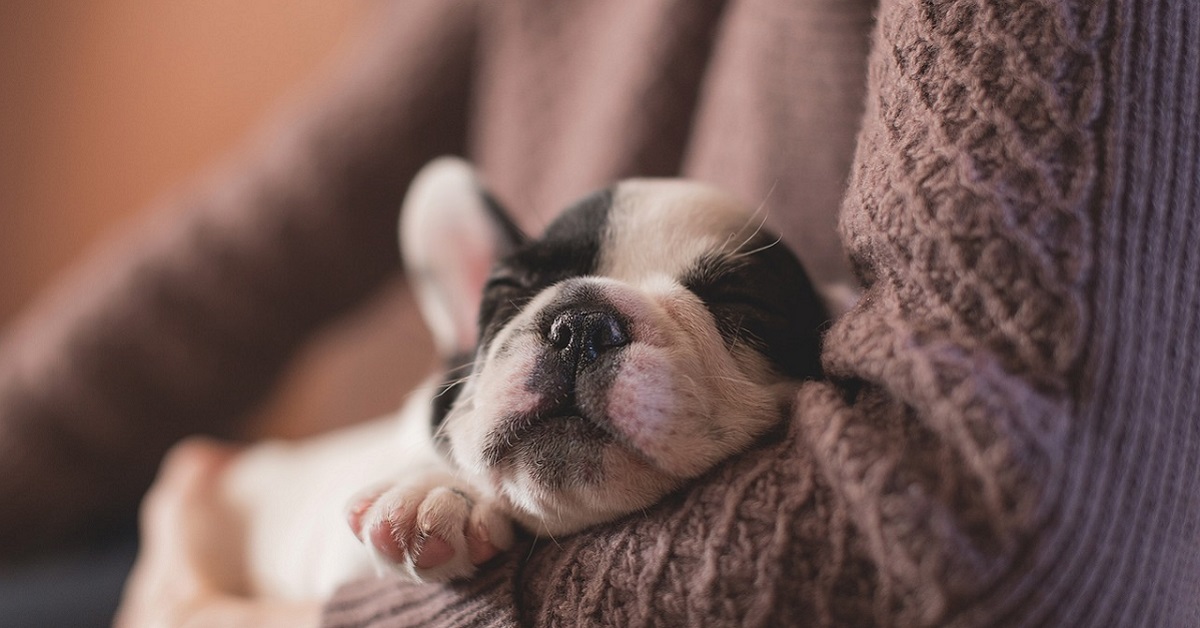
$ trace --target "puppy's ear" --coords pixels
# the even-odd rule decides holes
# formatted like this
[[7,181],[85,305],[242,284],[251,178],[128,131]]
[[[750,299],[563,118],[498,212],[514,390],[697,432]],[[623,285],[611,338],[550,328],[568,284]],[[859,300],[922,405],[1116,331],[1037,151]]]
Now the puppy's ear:
[[524,236],[481,185],[472,167],[462,159],[443,157],[428,164],[416,175],[403,204],[400,221],[400,246],[406,270],[420,307],[442,357],[448,359],[471,354],[477,342],[477,321],[482,291],[494,262],[511,251],[523,241]]

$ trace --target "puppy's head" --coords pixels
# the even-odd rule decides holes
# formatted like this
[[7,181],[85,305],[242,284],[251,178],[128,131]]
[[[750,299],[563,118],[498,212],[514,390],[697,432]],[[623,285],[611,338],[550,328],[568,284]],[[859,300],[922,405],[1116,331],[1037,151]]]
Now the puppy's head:
[[460,160],[438,160],[419,175],[405,204],[402,234],[406,263],[441,352],[457,367],[433,406],[438,442],[461,470],[508,505],[516,519],[537,533],[562,534],[642,508],[751,443],[779,421],[800,380],[817,375],[818,328],[826,316],[798,260],[739,203],[705,185],[671,180],[628,180],[586,198],[564,211],[537,239],[524,238]]

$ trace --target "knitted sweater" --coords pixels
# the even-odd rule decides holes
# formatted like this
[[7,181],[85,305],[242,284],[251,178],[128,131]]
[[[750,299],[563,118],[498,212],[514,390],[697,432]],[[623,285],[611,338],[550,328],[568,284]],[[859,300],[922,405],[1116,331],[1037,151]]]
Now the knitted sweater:
[[466,152],[531,229],[569,199],[619,176],[681,174],[709,180],[770,209],[770,219],[824,285],[844,277],[833,216],[864,296],[829,328],[821,356],[829,379],[803,386],[785,430],[648,510],[573,537],[520,545],[470,583],[412,587],[389,579],[349,583],[326,606],[326,626],[411,625],[1198,625],[1200,620],[1200,352],[1200,9],[1191,1],[883,0],[877,9],[855,0],[599,1],[590,2],[401,3],[339,80],[266,134],[269,138],[159,224],[145,227],[82,270],[8,335],[0,353],[0,544],[7,551],[64,536],[131,505],[166,445],[190,430],[227,431],[264,391],[302,337],[369,295],[393,269],[392,226],[398,197],[417,166],[439,152]]

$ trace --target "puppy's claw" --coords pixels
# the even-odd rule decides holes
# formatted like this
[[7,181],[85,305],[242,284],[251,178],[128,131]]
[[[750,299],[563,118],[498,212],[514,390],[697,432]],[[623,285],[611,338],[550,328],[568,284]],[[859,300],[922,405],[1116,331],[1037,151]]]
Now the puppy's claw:
[[364,518],[371,506],[375,503],[379,496],[378,492],[368,495],[352,499],[346,511],[346,516],[347,522],[356,538],[363,539],[362,531]]

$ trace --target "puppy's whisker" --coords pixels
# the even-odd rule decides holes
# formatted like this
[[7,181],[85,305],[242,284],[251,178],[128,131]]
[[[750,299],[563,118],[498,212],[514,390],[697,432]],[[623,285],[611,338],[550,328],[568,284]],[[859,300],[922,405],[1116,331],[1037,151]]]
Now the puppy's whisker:
[[[463,377],[450,380],[437,384],[437,387],[441,389],[433,396],[436,398],[445,394],[453,386],[466,382],[470,378],[469,375]],[[419,386],[405,392],[403,398],[405,402],[409,401],[415,395],[424,394],[427,389],[423,386]],[[447,373],[451,372],[457,369],[450,369]]]
[[773,194],[773,193],[778,181],[776,180],[769,189],[767,193],[744,223],[742,229],[749,225],[766,208],[768,201]]
[[744,326],[739,323],[733,336],[733,340],[731,344],[736,345],[743,343],[742,334],[745,328]]
[[457,372],[471,369],[472,371],[476,365],[481,361],[477,359],[464,364],[452,367],[446,369],[446,374],[448,375]]
[[[541,526],[547,537],[555,544],[558,549],[562,549],[561,545],[550,531],[549,527],[546,523],[546,519],[543,515],[540,519]],[[559,523],[562,524],[562,513],[558,512]]]
[[528,562],[532,557],[536,544],[540,537],[535,535],[530,543],[528,552],[526,557],[525,562]]
[[447,393],[455,386],[466,382],[470,379],[470,375],[468,375],[463,377],[449,380],[440,384],[441,391],[436,394],[435,397],[441,397]]
[[779,244],[782,240],[782,236],[778,236],[774,241],[770,243],[749,251],[732,254],[735,259],[739,259],[749,257],[760,252],[767,250]]
[[444,436],[446,428],[448,421],[444,421],[436,427],[432,435],[432,440],[436,442],[437,441]]
[[760,233],[769,217],[770,211],[767,204],[773,193],[779,181],[775,181],[764,198],[739,231],[739,233],[756,218],[762,213],[762,218],[752,233],[738,246],[730,253],[736,255],[743,248],[751,242]]
[[754,231],[748,236],[730,253],[731,256],[738,257],[742,257],[741,252],[743,248],[756,238],[763,228],[768,217],[768,213],[764,213],[763,218],[756,227]]
[[[766,198],[764,198],[752,213],[748,215],[742,225],[735,231],[728,234],[720,249],[725,250],[734,237],[744,232],[748,226],[752,223],[765,206]],[[774,186],[768,192],[767,198],[769,198],[770,194]],[[734,250],[736,251],[736,246]]]

